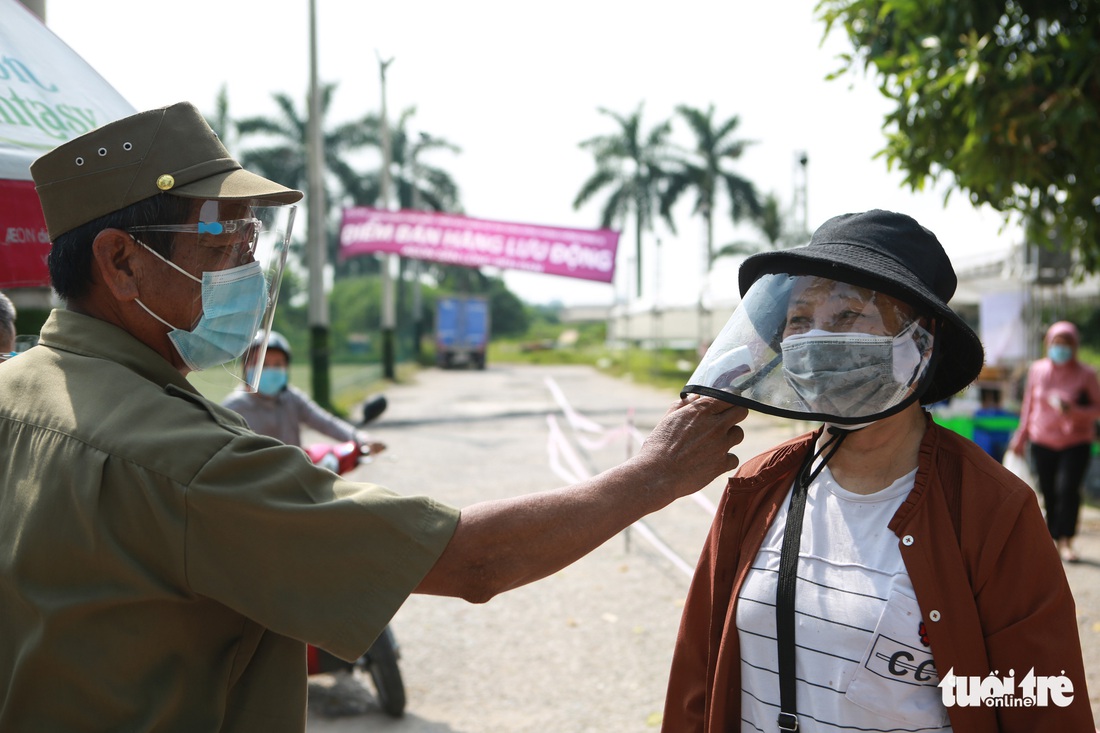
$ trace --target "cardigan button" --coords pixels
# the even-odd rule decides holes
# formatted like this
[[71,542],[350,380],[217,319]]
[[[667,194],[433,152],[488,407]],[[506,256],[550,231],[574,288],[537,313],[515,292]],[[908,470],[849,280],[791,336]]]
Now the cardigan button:
[[940,612],[937,610],[932,610],[929,614],[929,619],[933,622],[937,622],[940,620],[941,616]]
[[914,537],[911,535],[905,535],[902,539],[903,545],[908,546],[912,546],[914,543]]

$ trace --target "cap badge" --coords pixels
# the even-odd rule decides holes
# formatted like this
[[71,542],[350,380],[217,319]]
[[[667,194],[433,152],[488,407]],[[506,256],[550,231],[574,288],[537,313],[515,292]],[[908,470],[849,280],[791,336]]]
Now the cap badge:
[[156,185],[160,190],[165,191],[169,190],[174,187],[175,181],[173,176],[168,174],[163,174],[157,178]]

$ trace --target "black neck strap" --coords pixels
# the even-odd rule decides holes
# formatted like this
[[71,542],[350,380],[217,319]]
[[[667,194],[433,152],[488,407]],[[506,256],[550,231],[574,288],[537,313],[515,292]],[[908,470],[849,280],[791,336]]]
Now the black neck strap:
[[[809,485],[820,473],[839,448],[849,431],[830,426],[828,440],[819,451],[810,450],[801,467],[793,489],[782,541],[776,598],[776,620],[780,698],[780,710],[778,721],[780,731],[791,732],[798,730],[796,695],[795,654],[795,596],[798,560],[803,521]],[[823,458],[814,468],[814,463],[819,456]]]

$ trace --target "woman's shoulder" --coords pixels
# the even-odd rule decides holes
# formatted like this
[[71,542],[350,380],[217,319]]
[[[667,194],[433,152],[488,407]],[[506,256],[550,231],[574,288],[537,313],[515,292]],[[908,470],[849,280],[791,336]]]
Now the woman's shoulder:
[[753,486],[778,474],[796,470],[800,465],[800,456],[807,450],[816,432],[809,432],[785,441],[745,461],[737,470],[733,478],[738,485]]
[[968,497],[967,504],[986,507],[1006,501],[1022,504],[1027,498],[1034,498],[1034,490],[971,440],[943,426],[934,425],[935,439],[926,457],[935,463],[934,474],[938,477],[940,485],[947,494],[959,491],[967,492]]

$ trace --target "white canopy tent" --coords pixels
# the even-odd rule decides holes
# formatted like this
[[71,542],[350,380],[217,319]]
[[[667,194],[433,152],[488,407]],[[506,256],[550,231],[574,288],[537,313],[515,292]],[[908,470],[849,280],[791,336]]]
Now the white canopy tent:
[[134,113],[135,109],[72,49],[17,0],[0,0],[0,289],[48,286],[45,257],[51,247],[39,203],[30,177],[29,166],[39,156],[58,145],[106,123]]

